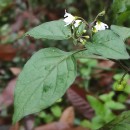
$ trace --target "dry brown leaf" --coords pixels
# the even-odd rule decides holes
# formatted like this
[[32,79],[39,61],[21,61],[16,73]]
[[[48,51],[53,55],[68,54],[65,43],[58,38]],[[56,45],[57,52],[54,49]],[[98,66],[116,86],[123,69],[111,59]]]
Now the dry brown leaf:
[[69,107],[65,109],[59,121],[60,122],[55,122],[44,125],[39,127],[35,128],[35,130],[65,130],[71,128],[73,124],[75,116],[74,109],[73,107]]
[[69,124],[65,122],[62,122],[58,121],[60,122],[55,122],[45,125],[35,128],[34,130],[65,130],[69,128],[70,128]]
[[104,67],[103,68],[105,67],[108,68],[112,67],[115,63],[115,62],[109,60],[105,60],[101,62],[99,62],[98,66],[100,67]]
[[75,118],[74,108],[73,107],[69,107],[67,108],[66,108],[62,114],[61,119],[60,117],[60,122],[65,122],[69,124],[71,126],[72,126]]
[[112,83],[113,73],[111,72],[106,73],[100,74],[100,80],[98,82],[101,87],[103,86],[107,86]]
[[[11,124],[12,122],[12,117],[10,116],[5,116],[7,117],[1,116],[0,117],[0,126],[5,125],[6,125],[6,126]],[[1,130],[1,129],[0,128],[0,130]]]
[[80,127],[81,126],[77,127],[66,129],[67,130],[89,130],[91,129]]
[[6,107],[12,104],[13,102],[14,95],[13,97],[14,93],[14,90],[16,82],[16,79],[18,78],[15,78],[11,80],[7,85],[7,86],[0,96],[0,110],[2,110],[4,105],[4,107]]
[[7,61],[12,61],[12,60],[16,55],[17,49],[14,48],[13,45],[9,44],[1,44],[0,47],[0,60]]
[[20,128],[19,123],[15,123],[17,124],[11,126],[9,130],[20,130]]
[[32,130],[34,127],[35,123],[35,119],[34,115],[28,115],[30,116],[26,116],[24,119],[24,124],[25,130]]
[[21,71],[21,68],[15,67],[11,67],[10,70],[15,76],[18,76]]
[[[96,66],[100,68],[104,68],[108,69],[115,65],[115,62],[108,60],[102,60],[104,61],[99,61],[98,66]],[[104,70],[102,69],[98,69],[100,70],[97,70],[93,73],[100,73]]]
[[30,11],[23,11],[22,13],[18,13],[18,15],[15,23],[12,24],[12,30],[13,32],[17,32],[23,28],[25,19],[27,19],[29,22],[29,24],[35,25],[39,24],[39,21],[34,14]]

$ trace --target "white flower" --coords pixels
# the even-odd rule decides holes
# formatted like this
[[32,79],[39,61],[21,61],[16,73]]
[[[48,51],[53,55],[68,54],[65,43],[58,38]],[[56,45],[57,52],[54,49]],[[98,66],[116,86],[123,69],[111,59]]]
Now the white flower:
[[69,13],[66,12],[66,9],[65,12],[64,18],[65,16],[64,21],[66,24],[65,26],[67,26],[71,24],[75,19],[75,17]]
[[80,25],[82,21],[80,20],[75,20],[74,25],[76,27],[78,27]]
[[109,27],[108,26],[108,25],[102,22],[98,21],[97,23],[96,21],[96,24],[93,29],[93,32],[98,32],[99,31],[104,30]]

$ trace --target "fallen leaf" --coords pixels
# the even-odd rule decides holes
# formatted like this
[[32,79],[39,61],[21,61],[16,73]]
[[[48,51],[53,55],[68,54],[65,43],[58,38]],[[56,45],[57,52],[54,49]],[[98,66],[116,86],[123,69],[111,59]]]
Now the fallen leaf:
[[33,130],[65,130],[69,128],[70,128],[69,124],[64,122],[54,122],[49,124],[47,124],[36,128]]
[[113,73],[111,72],[106,73],[100,74],[100,80],[98,81],[100,86],[102,86],[100,87],[104,86],[102,87],[110,85],[112,83],[113,79],[112,80],[113,76]]
[[21,71],[21,69],[17,67],[11,67],[10,70],[13,74],[13,75],[18,76]]
[[65,122],[69,124],[71,126],[72,126],[75,118],[74,108],[73,107],[69,107],[65,109],[61,116],[60,121],[61,122]]
[[95,70],[94,74],[100,73],[106,69],[108,69],[114,66],[115,64],[115,62],[108,60],[102,60],[104,61],[99,61],[97,67],[101,69],[99,69]]
[[12,24],[12,30],[13,32],[17,32],[23,28],[25,20],[28,20],[29,24],[34,25],[40,24],[39,23],[39,21],[34,14],[30,11],[24,11],[20,14],[19,12],[17,18],[14,24]]
[[89,130],[91,129],[80,127],[81,126],[77,127],[66,129],[67,130]]
[[17,49],[12,46],[14,45],[8,44],[1,44],[0,47],[0,60],[7,61],[12,61],[12,60],[16,55]]
[[75,117],[74,108],[73,107],[70,107],[66,108],[61,116],[60,120],[57,122],[50,123],[39,127],[35,128],[35,130],[65,130],[72,127]]
[[10,106],[13,102],[14,94],[14,90],[16,82],[16,79],[18,78],[15,78],[13,79],[8,83],[6,88],[5,88],[0,96],[0,110],[4,109],[2,108],[5,107],[3,108]]
[[20,128],[19,123],[15,123],[17,124],[11,126],[9,130],[20,130]]
[[[11,124],[12,122],[12,117],[10,116],[5,116],[7,117],[1,116],[0,117],[0,126],[5,125],[6,125],[6,126]],[[0,128],[0,130],[1,130],[1,129]]]
[[86,92],[82,89],[74,85],[72,87],[67,90],[67,96],[69,100],[77,111],[85,117],[85,118],[90,119],[94,116],[94,112],[86,98],[86,95],[89,93],[84,93]]
[[35,124],[35,120],[34,115],[30,115],[24,118],[24,124],[25,130],[32,130],[33,129]]

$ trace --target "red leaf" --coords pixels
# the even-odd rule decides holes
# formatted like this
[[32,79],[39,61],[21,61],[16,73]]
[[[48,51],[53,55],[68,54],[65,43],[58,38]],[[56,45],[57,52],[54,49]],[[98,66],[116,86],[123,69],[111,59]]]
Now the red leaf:
[[79,110],[79,113],[83,115],[85,118],[90,119],[94,116],[94,111],[93,110],[87,101],[87,99],[85,98],[87,94],[87,93],[84,92],[86,91],[80,88],[78,88],[78,87],[73,85],[72,87],[68,89],[67,94],[67,96],[69,100],[76,109],[78,112]]
[[0,60],[7,61],[11,61],[16,55],[16,51],[17,51],[12,45],[8,44],[4,45],[6,44],[1,44],[0,47]]

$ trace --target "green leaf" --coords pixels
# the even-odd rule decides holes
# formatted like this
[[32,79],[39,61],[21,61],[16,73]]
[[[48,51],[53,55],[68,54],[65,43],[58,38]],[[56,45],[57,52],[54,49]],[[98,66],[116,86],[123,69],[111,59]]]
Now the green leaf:
[[65,24],[63,20],[61,19],[62,20],[53,21],[44,23],[36,27],[35,27],[26,33],[25,34],[26,37],[28,35],[37,39],[47,39],[60,40],[69,39],[71,36],[71,31],[69,27],[67,26],[65,26]]
[[106,59],[106,58],[99,56],[95,55],[91,53],[87,50],[83,50],[85,51],[82,51],[75,53],[74,57],[77,59],[83,58],[87,59],[85,58],[90,59]]
[[51,111],[55,117],[59,118],[61,116],[62,112],[62,108],[60,106],[56,105],[51,107]]
[[38,112],[50,106],[60,98],[61,98],[68,88],[73,82],[75,80],[76,74],[76,62],[73,56],[73,52],[65,52],[55,48],[45,48],[47,49],[42,49],[33,55],[31,59],[26,63],[23,69],[18,78],[15,91],[15,99],[14,104],[15,110],[13,118],[13,123],[15,123],[21,119],[23,117],[30,114]]
[[129,39],[130,36],[130,28],[124,27],[113,25],[112,24],[111,29],[112,31],[121,37],[124,42],[128,37]]
[[119,15],[115,14],[116,15],[115,22],[117,25],[125,25],[123,24],[127,25],[129,24],[126,24],[130,22],[130,10],[128,11],[126,11],[120,14]]
[[127,11],[127,10],[130,6],[130,0],[114,0],[113,3],[112,7],[115,13],[121,13]]
[[[87,99],[89,102],[91,106],[95,111],[97,115],[102,114],[103,114],[103,110],[104,108],[103,103],[99,100],[92,96],[88,95],[87,98]],[[101,112],[101,110],[102,110],[102,111]]]
[[110,122],[103,127],[98,130],[130,130],[130,111],[125,111],[127,112],[124,112],[119,116],[115,119]]
[[130,0],[113,0],[112,8],[113,12],[112,16],[113,14],[112,18],[113,16],[113,22],[117,24],[118,25],[125,25],[123,24],[128,25],[130,21]]
[[110,30],[103,30],[105,31],[101,31],[97,32],[93,37],[92,42],[91,44],[90,42],[86,44],[86,48],[87,48],[89,52],[95,54],[100,55],[106,58],[115,59],[128,59],[129,57],[128,52],[127,54],[126,48],[124,43],[121,39],[121,38],[116,35],[115,33]]
[[85,119],[80,122],[80,126],[84,127],[85,128],[91,128],[92,127],[92,123],[88,120]]
[[105,103],[106,107],[107,107],[114,110],[119,110],[127,108],[124,106],[126,105],[121,104],[123,103],[112,101],[112,100]]
[[105,102],[111,101],[113,96],[116,94],[112,91],[113,92],[111,92],[107,94],[103,94],[99,96],[100,99]]

